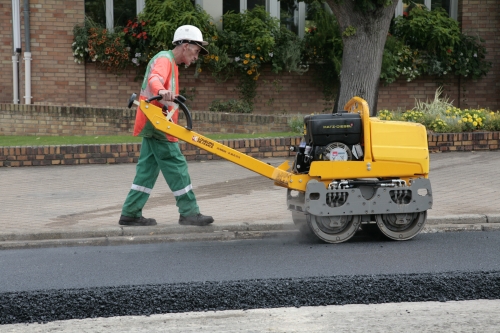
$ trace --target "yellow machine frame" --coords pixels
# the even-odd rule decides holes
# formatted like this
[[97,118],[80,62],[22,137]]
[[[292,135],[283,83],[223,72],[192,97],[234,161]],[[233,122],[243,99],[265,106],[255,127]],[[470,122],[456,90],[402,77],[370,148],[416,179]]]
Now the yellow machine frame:
[[345,110],[352,113],[359,113],[362,119],[364,156],[362,161],[312,161],[308,174],[296,174],[289,172],[290,166],[287,160],[277,168],[206,137],[189,129],[172,122],[163,113],[162,109],[144,100],[140,101],[133,101],[144,113],[156,129],[198,147],[257,173],[274,181],[276,185],[290,189],[305,192],[308,181],[313,180],[323,182],[326,186],[333,180],[359,178],[398,178],[406,180],[414,178],[428,178],[429,168],[429,158],[426,132],[425,127],[419,124],[400,122],[386,122],[369,116],[369,108],[367,102],[358,97],[354,97],[345,106]]

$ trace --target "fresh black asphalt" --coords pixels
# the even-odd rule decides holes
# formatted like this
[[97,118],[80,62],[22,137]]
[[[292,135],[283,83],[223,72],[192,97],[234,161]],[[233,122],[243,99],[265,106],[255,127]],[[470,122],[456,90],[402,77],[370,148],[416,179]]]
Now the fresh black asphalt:
[[145,315],[174,312],[201,311],[213,311],[294,306],[315,306],[333,304],[356,304],[484,299],[500,299],[500,231],[422,234],[413,240],[405,242],[392,242],[360,237],[352,241],[338,245],[324,244],[304,239],[289,237],[273,239],[223,242],[171,243],[149,245],[13,250],[0,252],[0,324],[31,322],[45,322],[57,320],[128,315]]

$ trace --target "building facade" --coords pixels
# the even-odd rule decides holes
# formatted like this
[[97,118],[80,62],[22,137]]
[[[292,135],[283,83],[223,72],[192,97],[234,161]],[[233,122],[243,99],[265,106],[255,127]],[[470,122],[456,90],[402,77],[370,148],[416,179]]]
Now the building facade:
[[[107,106],[112,107],[125,106],[131,92],[139,92],[140,82],[133,80],[136,76],[135,70],[131,69],[118,76],[97,68],[93,63],[79,64],[74,61],[71,46],[73,39],[73,27],[84,22],[85,0],[1,0],[0,11],[5,19],[0,22],[0,55],[2,70],[0,78],[0,103],[29,104]],[[380,85],[378,109],[412,109],[416,99],[424,100],[433,98],[437,86],[444,83],[444,92],[454,105],[462,108],[485,107],[494,110],[500,110],[500,5],[498,0],[444,0],[449,6],[450,16],[455,12],[463,33],[479,36],[486,40],[487,59],[494,64],[487,76],[477,80],[465,80],[452,76],[446,77],[438,82],[431,78],[422,78],[409,82],[402,80],[386,86]],[[314,68],[302,75],[290,73],[275,74],[269,69],[264,68],[257,91],[254,108],[255,113],[289,114],[296,113],[318,113],[332,107],[323,99],[323,94],[314,77]],[[194,67],[181,70],[180,82],[185,94],[193,97],[189,107],[194,110],[207,110],[212,100],[238,98],[235,80],[229,80],[222,84],[217,82],[208,74],[203,73],[198,78],[194,77]],[[214,24],[218,23],[224,9],[231,6],[242,11],[257,4],[263,4],[274,17],[279,15],[279,0],[235,0],[231,1],[215,0],[194,0],[214,18]],[[300,28],[303,3],[299,3],[294,24]],[[420,0],[428,6],[435,0]],[[145,1],[137,0],[138,11]]]

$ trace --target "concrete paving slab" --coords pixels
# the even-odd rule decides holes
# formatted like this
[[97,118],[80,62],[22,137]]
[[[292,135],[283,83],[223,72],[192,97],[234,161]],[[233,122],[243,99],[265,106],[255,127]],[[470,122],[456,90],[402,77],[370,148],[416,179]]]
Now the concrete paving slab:
[[[178,214],[174,198],[161,175],[144,210],[144,216],[156,218],[159,226],[143,228],[118,226],[118,221],[122,206],[135,174],[135,164],[93,165],[0,168],[0,204],[0,249],[5,242],[25,241],[29,242],[78,239],[85,240],[95,238],[109,243],[109,239],[123,237],[156,238],[177,235],[171,239],[196,238],[192,235],[202,233],[217,238],[223,232],[236,233],[296,230],[286,205],[286,189],[274,185],[273,181],[227,161],[219,160],[188,163],[194,190],[202,213],[215,217],[214,225],[207,227],[187,227],[178,225]],[[428,211],[428,225],[425,230],[438,230],[441,225],[447,230],[460,229],[462,225],[481,225],[500,222],[500,179],[498,173],[500,162],[500,151],[483,151],[479,152],[455,152],[430,154],[430,177],[434,201],[432,210]],[[263,161],[276,166],[280,165],[285,159],[271,158]]]

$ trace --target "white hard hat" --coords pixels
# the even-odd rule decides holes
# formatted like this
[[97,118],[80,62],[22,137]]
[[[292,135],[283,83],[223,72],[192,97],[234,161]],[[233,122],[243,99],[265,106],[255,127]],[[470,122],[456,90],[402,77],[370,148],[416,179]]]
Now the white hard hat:
[[203,46],[210,44],[204,40],[201,31],[197,27],[190,25],[182,25],[175,31],[172,43],[175,45],[179,45],[183,43],[188,43],[197,45],[201,48],[200,53],[205,56],[208,52]]

